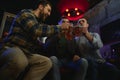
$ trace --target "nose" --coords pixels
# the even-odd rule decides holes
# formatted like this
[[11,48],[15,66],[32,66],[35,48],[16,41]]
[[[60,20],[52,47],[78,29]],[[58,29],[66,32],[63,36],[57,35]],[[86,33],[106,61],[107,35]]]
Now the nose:
[[48,15],[49,16],[52,14],[49,12]]

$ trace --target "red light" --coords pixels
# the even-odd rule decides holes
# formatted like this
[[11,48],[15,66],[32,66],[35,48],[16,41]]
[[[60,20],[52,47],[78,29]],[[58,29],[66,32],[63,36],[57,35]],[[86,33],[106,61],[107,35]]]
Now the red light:
[[70,16],[70,13],[68,13],[67,16]]
[[70,10],[68,9],[64,10],[67,12]]
[[78,13],[77,11],[76,15],[80,15],[79,11]]
[[75,8],[75,11],[79,10],[77,9],[79,8]]

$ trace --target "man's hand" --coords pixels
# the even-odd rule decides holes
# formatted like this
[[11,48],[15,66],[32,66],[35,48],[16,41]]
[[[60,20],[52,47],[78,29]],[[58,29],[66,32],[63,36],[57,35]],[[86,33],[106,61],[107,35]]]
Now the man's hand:
[[81,58],[77,55],[74,55],[73,60],[74,61],[76,61],[80,59]]
[[61,29],[69,29],[70,25],[70,23],[62,23],[61,25]]

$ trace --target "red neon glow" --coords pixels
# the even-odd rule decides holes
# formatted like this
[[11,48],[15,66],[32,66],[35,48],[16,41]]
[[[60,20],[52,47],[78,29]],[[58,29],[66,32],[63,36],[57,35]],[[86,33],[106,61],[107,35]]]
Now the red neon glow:
[[58,8],[61,14],[65,11],[67,10],[65,9],[69,9],[74,8],[76,11],[77,9],[77,8],[81,10],[83,13],[83,14],[78,15],[80,16],[74,17],[69,16],[68,19],[73,20],[78,20],[78,19],[83,17],[85,12],[88,10],[89,6],[89,4],[87,0],[60,0],[58,3]]

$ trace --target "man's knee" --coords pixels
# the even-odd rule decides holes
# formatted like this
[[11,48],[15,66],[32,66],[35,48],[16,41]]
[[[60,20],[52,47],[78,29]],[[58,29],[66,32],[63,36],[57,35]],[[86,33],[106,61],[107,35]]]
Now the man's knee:
[[45,58],[45,63],[47,67],[51,68],[52,66],[52,62],[50,58]]
[[48,70],[52,67],[52,63],[51,59],[45,56],[37,54],[33,54],[30,59],[30,64],[31,66],[36,65],[38,65],[38,68],[40,66],[41,67]]
[[58,60],[56,56],[51,56],[50,58],[53,64],[58,64]]
[[85,58],[81,58],[81,65],[85,66],[83,67],[88,67],[88,62]]
[[29,63],[25,60],[16,60],[14,63],[15,67],[20,70],[24,70],[28,64]]

